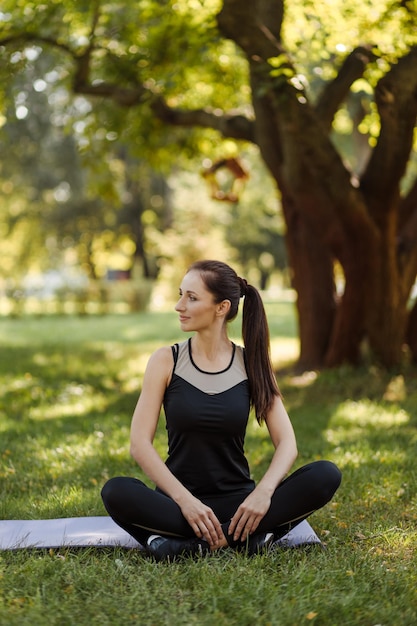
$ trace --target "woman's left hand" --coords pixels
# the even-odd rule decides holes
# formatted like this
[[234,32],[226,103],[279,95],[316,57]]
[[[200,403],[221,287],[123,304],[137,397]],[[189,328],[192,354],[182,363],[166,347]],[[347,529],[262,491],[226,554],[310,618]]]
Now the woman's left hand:
[[245,541],[249,535],[255,532],[261,520],[269,509],[271,502],[271,496],[256,487],[240,505],[233,516],[229,528],[229,534],[232,535],[234,540],[238,540]]

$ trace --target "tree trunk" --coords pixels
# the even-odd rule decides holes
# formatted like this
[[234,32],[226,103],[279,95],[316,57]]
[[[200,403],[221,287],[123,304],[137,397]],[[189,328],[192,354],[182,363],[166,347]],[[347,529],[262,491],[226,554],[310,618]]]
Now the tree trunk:
[[329,342],[329,336],[333,327],[336,308],[336,297],[333,273],[333,261],[326,247],[322,245],[320,238],[312,235],[312,231],[303,216],[289,200],[283,198],[283,208],[288,228],[286,235],[286,240],[292,276],[292,284],[297,294],[297,308],[299,329],[300,351],[297,368],[302,371],[316,369],[323,365]]
[[416,300],[409,314],[408,318],[406,335],[407,343],[410,349],[413,364],[417,364],[417,300]]
[[[344,362],[358,362],[360,353],[360,345],[365,331],[366,285],[363,280],[368,270],[363,254],[370,243],[361,246],[362,241],[368,242],[372,230],[364,215],[360,197],[351,192],[350,184],[342,165],[332,158],[333,176],[320,171],[320,161],[323,157],[326,136],[318,125],[317,136],[312,145],[307,132],[303,132],[304,126],[311,128],[314,121],[310,116],[300,118],[297,101],[288,94],[285,104],[286,113],[282,113],[282,97],[280,93],[276,100],[262,96],[253,98],[256,116],[255,136],[263,157],[276,181],[281,193],[282,206],[287,228],[286,239],[293,286],[297,293],[297,309],[299,326],[300,352],[297,369],[312,369],[327,365],[338,365]],[[334,262],[336,258],[345,265],[346,289],[342,299],[337,298],[334,274]],[[254,66],[251,74],[253,94],[260,94],[268,79]],[[342,226],[343,210],[351,222],[350,226],[351,236],[347,237]],[[355,210],[346,207],[347,202],[354,203]],[[334,214],[334,206],[340,207],[339,213]],[[333,195],[329,204],[328,193]]]
[[398,271],[398,266],[395,242],[388,243],[389,233],[384,232],[376,256],[378,265],[371,276],[375,286],[375,296],[369,304],[367,333],[371,350],[381,364],[385,366],[390,367],[400,362],[404,341],[406,340],[407,308],[409,290],[403,292],[402,283]]
[[331,331],[328,350],[325,359],[325,365],[329,367],[337,366],[347,362],[355,365],[360,361],[362,340],[366,334],[367,322],[367,313],[372,297],[372,270],[373,264],[369,259],[367,250],[362,239],[358,239],[354,244],[350,244],[345,252],[343,266],[345,283],[343,293],[338,301],[334,325]]
[[281,202],[287,228],[285,238],[292,285],[297,294],[296,304],[300,344],[300,350],[297,366],[299,370],[317,369],[323,365],[336,310],[335,289],[333,274],[333,261],[328,249],[321,241],[320,233],[316,233],[314,224],[308,222],[297,198],[292,189],[291,179],[287,178],[283,154],[281,150],[282,138],[276,119],[276,111],[272,99],[263,95],[264,86],[269,76],[263,76],[256,62],[250,64],[251,72],[251,83],[255,115],[254,130],[255,140],[259,147],[263,158],[281,193]]

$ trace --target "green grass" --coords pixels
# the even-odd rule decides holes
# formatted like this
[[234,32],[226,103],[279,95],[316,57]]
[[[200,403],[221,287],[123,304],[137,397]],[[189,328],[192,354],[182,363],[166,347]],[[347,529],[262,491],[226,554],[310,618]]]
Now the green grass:
[[[297,435],[300,452],[296,467],[319,457],[334,460],[343,470],[343,483],[331,504],[309,518],[312,525],[325,542],[327,549],[287,550],[251,559],[227,552],[196,561],[186,560],[169,565],[153,563],[134,551],[98,549],[21,550],[0,553],[0,625],[176,625],[297,626],[302,624],[384,626],[415,625],[417,612],[416,534],[417,520],[417,372],[406,366],[390,373],[374,367],[356,370],[345,368],[316,375],[293,376],[287,373],[278,377]],[[159,345],[180,339],[175,313],[155,313],[137,315],[0,319],[0,519],[32,519],[105,514],[98,492],[107,478],[116,474],[141,474],[128,454],[129,425],[148,355]],[[287,365],[296,354],[297,346],[291,303],[268,304],[274,359],[278,368]],[[255,478],[261,476],[272,454],[266,431],[252,422],[247,436],[247,450]],[[166,448],[164,425],[157,432],[157,446],[163,455]]]

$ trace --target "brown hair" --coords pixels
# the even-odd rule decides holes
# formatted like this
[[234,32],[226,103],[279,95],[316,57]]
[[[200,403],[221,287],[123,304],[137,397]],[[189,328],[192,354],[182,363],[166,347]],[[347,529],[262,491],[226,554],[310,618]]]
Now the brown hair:
[[195,262],[189,267],[188,272],[194,270],[199,272],[206,287],[212,294],[216,303],[228,300],[232,303],[226,319],[230,321],[237,317],[240,298],[244,297],[242,316],[242,334],[245,351],[245,361],[250,390],[251,404],[255,410],[256,417],[259,423],[264,421],[275,397],[281,396],[274,373],[270,357],[270,344],[269,329],[263,302],[257,289],[238,276],[234,269],[220,261],[205,260]]

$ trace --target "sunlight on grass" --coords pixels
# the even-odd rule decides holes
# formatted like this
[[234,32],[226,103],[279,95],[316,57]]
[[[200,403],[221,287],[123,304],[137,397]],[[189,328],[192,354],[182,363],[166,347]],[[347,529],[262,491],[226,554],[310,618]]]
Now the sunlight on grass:
[[332,416],[330,422],[330,427],[326,431],[326,437],[329,442],[335,445],[350,440],[367,440],[364,436],[365,427],[370,433],[384,429],[391,430],[403,425],[408,424],[410,418],[406,411],[394,406],[384,407],[366,399],[355,401],[348,400],[339,404]]
[[79,416],[87,414],[93,410],[103,410],[106,406],[106,402],[104,397],[100,397],[91,386],[69,383],[62,391],[57,398],[56,403],[44,406],[33,407],[29,409],[29,417],[36,420],[53,419],[63,417]]
[[[355,467],[372,463],[385,464],[393,467],[393,474],[405,462],[408,452],[404,447],[401,428],[409,424],[410,420],[409,413],[395,405],[383,406],[379,403],[373,402],[367,399],[356,401],[348,400],[340,403],[333,413],[329,422],[329,426],[324,433],[327,442],[333,446],[340,465]],[[384,431],[386,431],[390,439],[386,441]],[[411,442],[416,442],[417,437],[415,433]]]
[[271,339],[271,357],[274,367],[278,369],[289,364],[294,362],[298,356],[299,346],[298,340],[290,338],[289,339],[283,338]]
[[331,421],[338,425],[344,425],[351,430],[352,426],[376,428],[389,428],[408,423],[410,418],[406,411],[393,405],[384,407],[369,400],[365,399],[358,401],[354,401],[348,400],[340,404]]

